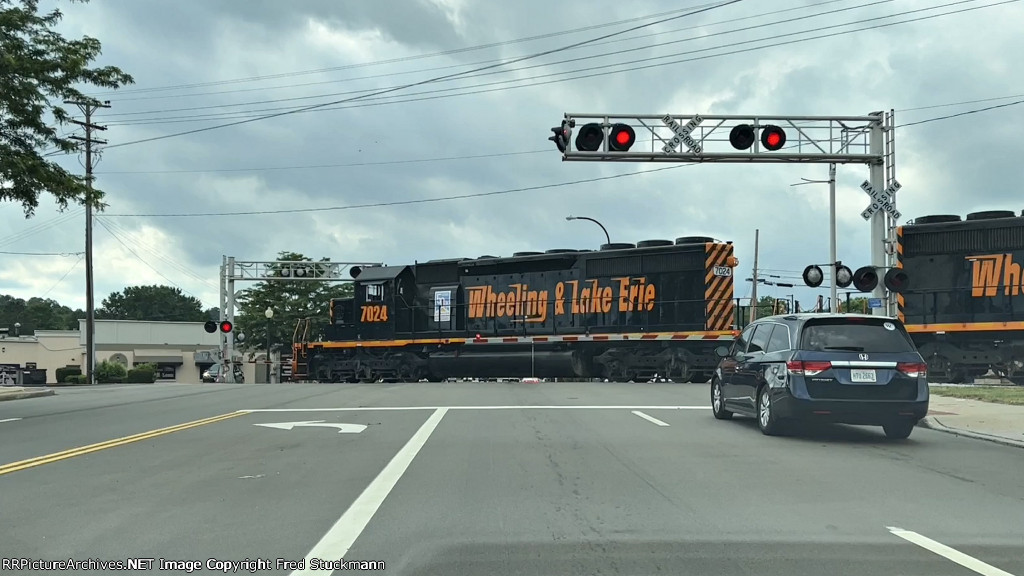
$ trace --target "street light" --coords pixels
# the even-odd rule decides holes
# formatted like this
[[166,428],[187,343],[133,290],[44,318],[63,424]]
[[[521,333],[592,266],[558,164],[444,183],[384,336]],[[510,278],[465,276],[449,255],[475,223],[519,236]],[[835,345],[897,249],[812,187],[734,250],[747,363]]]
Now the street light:
[[829,201],[829,212],[830,226],[829,230],[830,238],[830,257],[829,264],[831,272],[831,304],[837,302],[837,265],[836,226],[836,163],[831,163],[829,169],[829,180],[811,180],[804,178],[800,178],[805,182],[790,185],[796,186],[814,183],[827,183],[830,185]]
[[610,237],[608,232],[604,225],[597,220],[593,218],[588,217],[572,216],[571,215],[566,217],[566,221],[579,220],[585,220],[590,221],[598,225],[603,231],[606,237],[607,244],[611,244]]
[[274,314],[274,310],[269,305],[265,312],[265,316],[267,320],[267,356],[266,354],[268,373],[267,375],[268,379],[268,383],[271,383],[270,372],[271,374],[271,320]]

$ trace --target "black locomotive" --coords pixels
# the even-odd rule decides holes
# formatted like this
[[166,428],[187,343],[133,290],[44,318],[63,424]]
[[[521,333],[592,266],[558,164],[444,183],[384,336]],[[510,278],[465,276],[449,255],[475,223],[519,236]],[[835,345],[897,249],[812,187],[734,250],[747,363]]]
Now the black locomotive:
[[965,220],[954,214],[919,217],[912,224],[897,228],[897,260],[910,278],[908,286],[897,298],[899,314],[929,365],[929,379],[934,382],[968,383],[990,371],[1019,385],[1024,385],[1024,241],[1024,210],[1019,216],[1012,211],[988,211],[968,214]]
[[733,294],[733,271],[737,263],[731,242],[720,242],[708,237],[682,237],[675,240],[650,240],[632,244],[605,244],[598,251],[556,250],[514,253],[511,257],[486,256],[432,261],[410,265],[353,269],[354,297],[330,301],[330,322],[323,341],[307,341],[298,327],[292,362],[292,380],[329,382],[416,381],[421,379],[517,377],[631,380],[645,380],[657,375],[678,381],[707,382],[717,363],[714,347],[735,336],[737,306]]

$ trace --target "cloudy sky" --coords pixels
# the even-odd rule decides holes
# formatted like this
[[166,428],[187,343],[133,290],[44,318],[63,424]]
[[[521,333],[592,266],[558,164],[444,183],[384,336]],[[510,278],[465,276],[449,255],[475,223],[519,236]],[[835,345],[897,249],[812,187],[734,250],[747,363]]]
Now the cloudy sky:
[[[87,91],[112,103],[99,117],[109,143],[95,170],[110,207],[96,221],[95,252],[97,307],[107,294],[133,284],[173,284],[214,307],[222,254],[242,260],[270,260],[282,249],[342,261],[381,261],[389,264],[556,248],[596,248],[605,238],[592,222],[564,220],[570,214],[597,218],[620,243],[701,234],[734,241],[741,264],[736,296],[749,296],[755,228],[760,228],[760,271],[794,282],[805,264],[828,260],[828,185],[789,186],[802,178],[827,179],[827,165],[701,164],[644,174],[656,165],[564,162],[547,136],[565,112],[671,114],[854,115],[895,108],[897,125],[953,116],[897,129],[897,177],[903,186],[898,206],[906,219],[927,214],[959,214],[988,209],[1024,210],[1020,184],[1024,104],[959,115],[1024,100],[1024,85],[1013,59],[1024,51],[1024,4],[997,0],[745,0],[566,50],[560,48],[714,5],[694,0],[521,0],[513,3],[484,0],[247,0],[243,2],[95,0],[86,5],[54,1],[64,12],[63,33],[97,37],[105,45],[101,64],[115,64],[134,76],[136,84],[116,92]],[[53,298],[69,306],[84,307],[84,217],[81,208],[60,214],[47,198],[29,221],[16,204],[0,206],[0,252],[70,253],[56,256],[1,254],[0,293]],[[858,187],[869,173],[863,165],[838,167],[839,258],[856,266],[869,263],[869,225],[859,216],[868,199]],[[443,82],[213,130],[226,123],[332,102],[547,51],[547,55]],[[797,287],[794,292],[808,305],[817,291]],[[785,296],[794,288],[761,288],[761,294]],[[66,157],[62,162],[81,171],[81,158]],[[626,177],[587,183],[577,181],[633,173]],[[462,199],[395,204],[458,196]],[[466,196],[539,187],[528,191]]]

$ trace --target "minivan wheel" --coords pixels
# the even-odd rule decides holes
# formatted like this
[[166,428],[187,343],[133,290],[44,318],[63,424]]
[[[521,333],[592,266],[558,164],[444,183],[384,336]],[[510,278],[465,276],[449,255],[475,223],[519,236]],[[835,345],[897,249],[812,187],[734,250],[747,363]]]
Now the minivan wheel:
[[774,411],[768,387],[763,385],[758,391],[757,404],[758,405],[757,416],[758,426],[762,433],[766,435],[778,435],[781,431],[781,425]]
[[722,390],[721,382],[715,378],[712,383],[711,390],[713,415],[716,419],[723,420],[732,419],[733,413],[725,409],[724,408],[724,397]]
[[911,435],[916,423],[913,421],[897,421],[883,425],[883,430],[888,439],[906,439]]

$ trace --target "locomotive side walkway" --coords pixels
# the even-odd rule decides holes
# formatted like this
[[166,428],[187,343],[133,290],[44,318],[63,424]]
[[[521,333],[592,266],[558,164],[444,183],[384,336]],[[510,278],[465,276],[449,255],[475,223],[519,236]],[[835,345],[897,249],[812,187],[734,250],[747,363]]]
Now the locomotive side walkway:
[[[918,424],[923,427],[963,436],[991,441],[1006,445],[1024,448],[1024,405],[1003,404],[978,400],[945,396],[933,393],[930,397],[929,415]],[[933,386],[933,390],[940,387]]]

